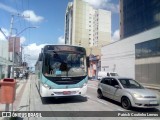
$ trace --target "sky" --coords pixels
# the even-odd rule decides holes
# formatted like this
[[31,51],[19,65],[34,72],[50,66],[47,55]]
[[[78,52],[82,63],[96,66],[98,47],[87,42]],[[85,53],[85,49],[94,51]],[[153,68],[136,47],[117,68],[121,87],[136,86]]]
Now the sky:
[[[64,44],[64,33],[65,13],[68,2],[72,2],[74,0],[20,0],[0,0],[0,27],[4,32],[7,36],[9,35],[11,19],[11,15],[15,14],[14,15],[14,18],[12,34],[15,35],[21,32],[22,30],[23,32],[18,36],[21,37],[21,43],[24,49],[23,50],[23,54],[25,55],[25,59],[29,64],[29,65],[33,67],[38,57],[38,55],[42,47],[47,44]],[[111,20],[112,24],[111,26],[112,34],[111,32],[112,37],[112,41],[120,40],[119,39],[119,0],[82,0],[86,2],[87,2],[95,8],[100,9],[108,10],[111,11],[112,16]],[[0,40],[6,39],[2,36],[4,35],[0,33]],[[26,27],[27,29],[23,31]]]

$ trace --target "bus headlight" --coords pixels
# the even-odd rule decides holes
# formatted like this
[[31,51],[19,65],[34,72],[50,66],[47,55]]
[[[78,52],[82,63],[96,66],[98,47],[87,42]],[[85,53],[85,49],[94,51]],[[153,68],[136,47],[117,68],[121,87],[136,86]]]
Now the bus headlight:
[[81,88],[87,85],[87,83],[85,83],[79,87],[81,87]]
[[44,86],[46,88],[50,89],[51,87],[50,86],[46,84],[42,84],[42,86]]

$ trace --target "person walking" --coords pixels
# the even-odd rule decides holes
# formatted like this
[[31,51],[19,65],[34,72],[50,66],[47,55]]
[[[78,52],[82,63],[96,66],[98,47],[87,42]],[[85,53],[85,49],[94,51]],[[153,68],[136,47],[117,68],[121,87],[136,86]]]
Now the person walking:
[[14,72],[14,79],[18,78],[17,77],[17,74],[15,70]]
[[22,72],[20,72],[19,77],[22,81],[23,76]]

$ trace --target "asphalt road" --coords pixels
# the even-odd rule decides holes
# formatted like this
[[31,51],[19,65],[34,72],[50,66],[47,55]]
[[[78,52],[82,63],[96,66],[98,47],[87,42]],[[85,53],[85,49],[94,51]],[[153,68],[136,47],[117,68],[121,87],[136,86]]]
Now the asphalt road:
[[[29,81],[28,82],[28,88],[27,92],[29,92],[28,96],[29,102],[28,101],[29,106],[28,107],[28,111],[77,111],[75,114],[79,114],[84,112],[86,115],[85,111],[120,111],[124,111],[128,112],[126,110],[122,108],[120,104],[116,102],[106,98],[104,99],[99,99],[98,100],[96,90],[97,92],[97,82],[95,81],[89,81],[88,84],[88,88],[86,96],[81,96],[62,98],[57,98],[59,99],[52,98],[42,99],[39,94],[37,88],[36,83],[36,79],[34,75],[32,76],[31,76]],[[102,120],[111,119],[116,120],[114,119],[123,120],[134,120],[141,119],[139,120],[150,119],[154,119],[152,118],[146,117],[148,118],[140,117],[66,117],[68,118],[64,117],[58,116],[60,117],[54,117],[36,118],[30,117],[32,118],[24,118],[27,120],[37,120],[41,119],[48,120],[72,120],[96,120]],[[159,111],[159,109],[141,109],[133,108],[132,111],[133,113],[134,111],[142,113],[143,112],[149,112],[147,113]],[[93,116],[97,116],[92,112],[88,112],[88,114],[93,114]],[[153,118],[156,119],[160,119],[160,118]],[[107,113],[105,114],[111,114],[109,113],[105,112]],[[62,112],[63,115],[64,112]]]

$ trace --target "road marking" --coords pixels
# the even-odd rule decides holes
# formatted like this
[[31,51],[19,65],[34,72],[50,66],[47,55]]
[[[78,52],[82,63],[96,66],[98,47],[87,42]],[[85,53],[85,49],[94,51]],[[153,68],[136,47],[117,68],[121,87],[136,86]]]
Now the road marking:
[[100,100],[95,100],[103,104],[108,105],[108,104]]
[[[120,111],[124,111],[125,110],[119,108],[116,110]],[[126,109],[125,111],[127,111]]]

